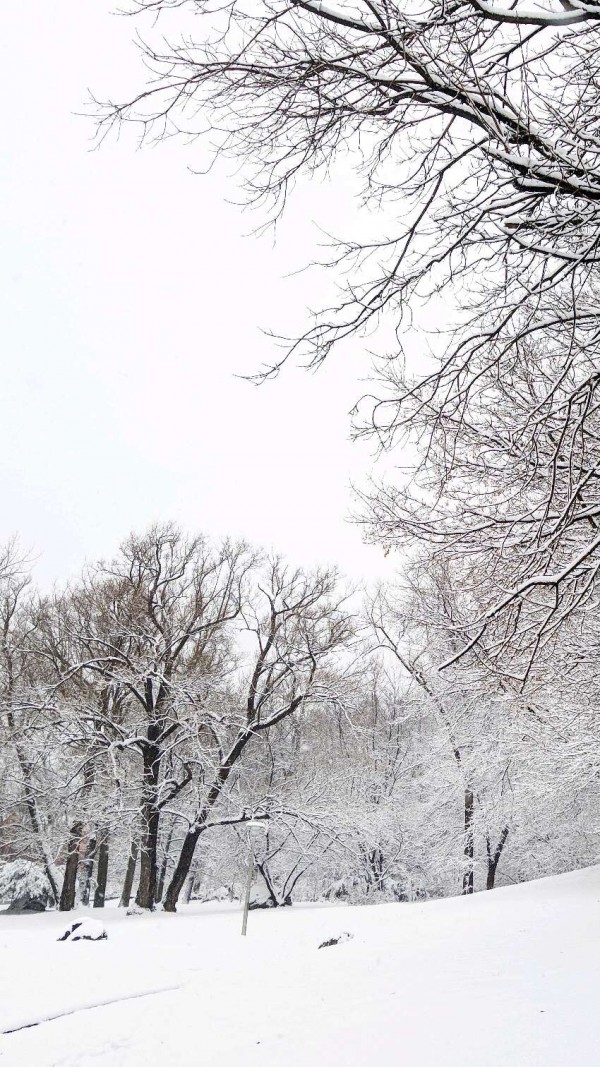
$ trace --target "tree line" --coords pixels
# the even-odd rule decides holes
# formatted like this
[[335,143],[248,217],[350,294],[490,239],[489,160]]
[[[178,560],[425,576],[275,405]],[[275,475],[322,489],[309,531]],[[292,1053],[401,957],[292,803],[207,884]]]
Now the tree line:
[[456,646],[455,618],[471,610],[473,593],[464,579],[445,567],[416,560],[399,586],[358,593],[331,570],[308,571],[237,542],[186,536],[170,523],[127,538],[114,558],[86,566],[79,579],[47,596],[36,590],[15,542],[4,548],[0,563],[1,762],[4,782],[0,810],[0,861],[6,872],[25,860],[44,876],[55,905],[65,912],[80,903],[103,907],[107,894],[146,911],[160,904],[171,913],[190,895],[239,894],[250,845],[254,853],[263,903],[277,906],[303,897],[359,900],[406,899],[493,888],[499,871],[509,882],[593,861],[597,847],[595,725],[590,709],[584,653],[592,648],[573,627],[570,639],[579,649],[579,675],[540,668],[526,700],[511,676],[476,664],[440,675],[435,665]]

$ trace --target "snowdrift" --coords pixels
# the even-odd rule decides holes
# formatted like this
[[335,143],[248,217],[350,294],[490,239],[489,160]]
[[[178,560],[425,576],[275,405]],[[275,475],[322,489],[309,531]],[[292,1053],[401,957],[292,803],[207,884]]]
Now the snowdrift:
[[[0,992],[4,1056],[11,1067],[249,1067],[357,1067],[385,1063],[414,1067],[594,1067],[600,1063],[600,1023],[597,1005],[600,982],[600,868],[596,868],[465,898],[370,907],[304,906],[251,914],[247,938],[240,937],[240,909],[231,905],[191,905],[176,916],[159,914],[128,918],[116,910],[102,914],[110,937],[102,942],[56,942],[64,923],[61,915],[0,916],[0,940],[3,962]],[[317,946],[346,932],[352,935],[321,952]]]

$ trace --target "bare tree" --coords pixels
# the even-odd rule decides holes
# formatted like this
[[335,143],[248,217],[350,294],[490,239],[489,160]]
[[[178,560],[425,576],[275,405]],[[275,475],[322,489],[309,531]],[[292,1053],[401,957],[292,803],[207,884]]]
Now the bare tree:
[[[107,105],[100,124],[139,122],[143,137],[198,136],[209,129],[217,151],[248,160],[245,175],[250,198],[273,201],[275,213],[284,205],[296,175],[332,168],[337,154],[351,161],[362,201],[372,208],[372,234],[362,227],[336,243],[328,263],[341,287],[339,301],[319,314],[304,336],[286,347],[318,365],[336,343],[385,321],[389,327],[379,346],[381,387],[370,399],[358,426],[389,448],[404,431],[414,448],[414,480],[373,496],[372,535],[390,545],[414,539],[493,551],[487,570],[507,562],[486,617],[471,621],[462,648],[484,639],[502,655],[515,635],[530,656],[547,633],[590,592],[599,564],[596,434],[599,342],[598,288],[600,181],[598,146],[600,63],[598,8],[594,0],[515,0],[468,0],[399,4],[385,0],[323,3],[319,0],[265,0],[247,5],[237,0],[135,0],[131,10],[153,18],[142,47],[153,78],[132,101]],[[429,359],[413,367],[399,338],[415,337],[421,353],[433,303],[444,308],[447,335],[434,338]],[[498,390],[517,404],[497,412]]]
[[12,747],[16,756],[20,787],[31,830],[34,854],[39,855],[55,901],[59,899],[58,877],[51,847],[48,837],[45,816],[40,800],[41,789],[37,774],[38,770],[39,740],[32,744],[32,739],[39,738],[44,719],[39,723],[40,696],[27,654],[32,622],[26,601],[26,596],[30,581],[26,560],[20,552],[16,541],[12,541],[0,551],[0,707],[3,721],[2,732],[5,743]]
[[403,591],[395,590],[395,604],[390,602],[394,591],[380,591],[370,609],[371,623],[381,649],[391,654],[402,669],[423,694],[443,732],[462,786],[463,798],[462,850],[464,859],[462,883],[463,894],[473,893],[475,888],[475,849],[477,808],[483,824],[487,858],[487,888],[493,888],[497,868],[511,829],[510,819],[502,824],[497,844],[492,844],[492,830],[485,824],[490,814],[490,792],[497,802],[501,800],[506,784],[506,774],[511,758],[511,749],[501,746],[498,724],[511,715],[517,720],[517,701],[512,705],[510,683],[484,669],[457,672],[441,679],[434,668],[436,658],[456,653],[458,624],[465,613],[472,614],[474,607],[474,597],[462,571],[452,576],[445,559],[434,565],[424,566],[422,561],[414,562],[409,571],[410,581]]
[[443,688],[427,677],[427,671],[418,662],[420,657],[402,651],[401,636],[393,633],[391,622],[385,616],[379,604],[377,612],[372,615],[374,629],[381,643],[381,647],[390,651],[407,673],[424,692],[432,704],[447,734],[450,747],[457,771],[463,783],[464,813],[464,830],[463,841],[464,869],[462,883],[462,894],[470,894],[474,892],[474,798],[473,788],[463,756],[462,747],[456,735],[453,710],[448,706],[453,700],[445,694]]
[[[129,906],[141,857],[140,898],[175,909],[185,881],[190,891],[233,894],[247,871],[246,823],[259,820],[268,830],[254,842],[258,876],[271,903],[281,905],[297,894],[312,900],[335,895],[358,902],[467,892],[594,862],[600,842],[597,793],[600,728],[596,708],[600,694],[595,676],[600,630],[593,610],[564,620],[560,643],[541,644],[524,693],[511,673],[485,663],[483,643],[440,676],[434,664],[456,655],[467,620],[483,610],[488,588],[469,561],[413,557],[400,587],[384,591],[370,614],[376,642],[357,605],[330,571],[309,573],[242,551],[238,557],[162,526],[143,537],[132,537],[113,562],[88,568],[81,581],[49,598],[37,598],[20,565],[0,580],[2,719],[0,766],[5,784],[0,801],[0,864],[3,895],[11,878],[53,879],[60,908],[71,909],[79,900],[101,908],[109,891],[122,886],[121,901]],[[146,754],[151,743],[158,754],[150,790]],[[155,586],[158,567],[165,588]]]
[[348,644],[353,632],[351,616],[343,609],[343,596],[337,592],[336,574],[320,571],[313,575],[290,569],[277,558],[267,566],[243,612],[244,622],[253,644],[253,652],[247,663],[245,687],[237,692],[237,701],[218,722],[216,718],[209,724],[202,762],[210,769],[199,791],[198,802],[182,844],[180,855],[165,895],[164,910],[174,911],[190,869],[198,840],[210,825],[211,812],[223,795],[233,771],[249,744],[295,713],[335,701],[336,692],[329,687],[326,670],[334,656]]
[[[200,537],[188,541],[174,526],[165,525],[151,529],[145,536],[128,538],[116,559],[91,569],[83,583],[68,594],[68,612],[63,622],[70,644],[70,663],[50,631],[47,654],[67,680],[73,679],[100,699],[77,719],[109,759],[138,757],[141,761],[140,836],[140,880],[136,899],[139,907],[153,909],[156,900],[160,819],[163,809],[191,782],[192,772],[177,748],[197,719],[206,696],[220,674],[230,671],[228,626],[241,612],[243,582],[254,558],[243,546],[226,543],[216,550]],[[108,829],[105,825],[98,834],[98,858],[105,876]],[[121,774],[115,770],[116,787],[121,790]]]

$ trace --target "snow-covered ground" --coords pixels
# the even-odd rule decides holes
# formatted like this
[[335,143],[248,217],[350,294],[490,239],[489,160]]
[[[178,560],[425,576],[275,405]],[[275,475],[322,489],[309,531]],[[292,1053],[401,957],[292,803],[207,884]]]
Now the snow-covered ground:
[[[2,1058],[9,1067],[206,1067],[362,1067],[383,1064],[414,1067],[596,1067],[600,1062],[600,867],[467,898],[372,907],[309,906],[250,914],[248,937],[240,937],[240,910],[227,905],[192,905],[177,915],[127,917],[113,909],[104,912],[108,941],[57,942],[65,923],[57,913],[17,917],[0,915]],[[319,942],[346,930],[354,935],[349,941],[318,950]]]

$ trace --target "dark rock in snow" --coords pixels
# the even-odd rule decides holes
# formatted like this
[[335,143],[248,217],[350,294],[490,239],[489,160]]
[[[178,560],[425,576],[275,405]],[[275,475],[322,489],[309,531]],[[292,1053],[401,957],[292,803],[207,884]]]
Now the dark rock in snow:
[[6,910],[6,913],[17,913],[44,912],[46,908],[47,897],[37,894],[26,892],[13,900]]
[[107,939],[107,933],[103,923],[98,920],[85,918],[81,920],[72,922],[57,940],[62,941],[71,940],[69,941],[88,940],[96,941]]
[[343,932],[336,937],[333,937],[321,943],[318,947],[320,949],[324,947],[328,947],[339,944],[352,939],[353,935],[348,932]]

